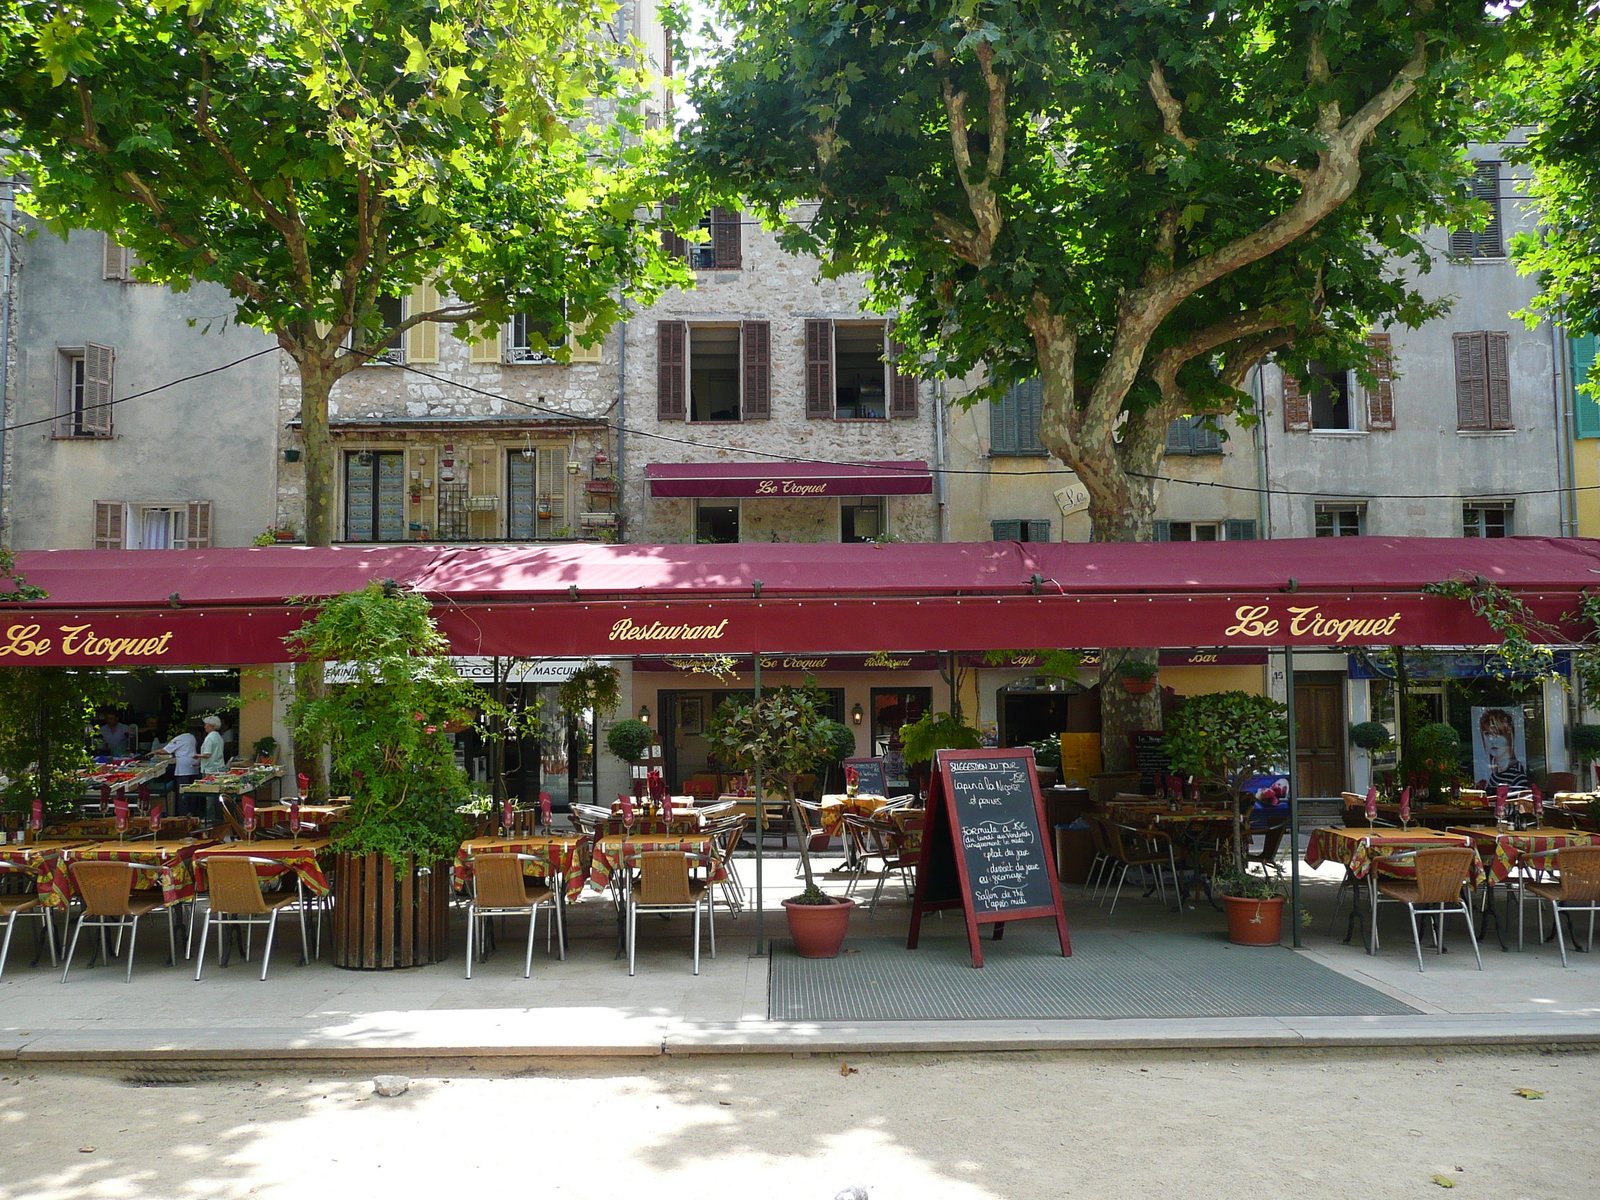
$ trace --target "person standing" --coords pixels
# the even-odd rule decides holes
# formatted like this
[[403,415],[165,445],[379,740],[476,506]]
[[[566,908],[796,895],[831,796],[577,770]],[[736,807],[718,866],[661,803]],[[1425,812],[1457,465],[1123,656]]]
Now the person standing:
[[137,730],[133,725],[123,722],[116,709],[107,709],[103,714],[103,723],[99,729],[99,736],[107,754],[114,756],[121,756],[137,752]]
[[173,810],[176,815],[203,816],[204,798],[199,796],[184,796],[181,789],[199,778],[197,741],[193,733],[185,729],[163,746],[163,753],[173,756],[174,790]]

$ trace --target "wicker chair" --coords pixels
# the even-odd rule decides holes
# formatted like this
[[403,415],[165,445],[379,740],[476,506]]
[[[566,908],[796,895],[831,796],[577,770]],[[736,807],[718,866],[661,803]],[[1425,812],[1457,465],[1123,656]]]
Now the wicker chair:
[[630,976],[635,974],[639,913],[693,913],[693,973],[698,976],[700,965],[700,914],[704,911],[709,926],[711,957],[716,958],[714,907],[711,903],[709,884],[690,879],[688,854],[676,851],[647,851],[628,858],[626,865],[631,869],[636,866],[639,873],[636,881],[629,873],[626,897],[629,969]]
[[[45,939],[49,947],[52,967],[58,966],[55,946],[52,914],[36,893],[0,894],[0,917],[5,918],[5,934],[0,946],[0,977],[3,975],[16,922],[18,916],[35,917],[41,919],[44,925]],[[13,872],[32,878],[34,872],[18,864],[0,862],[0,873]]]
[[[1536,855],[1523,857],[1552,861],[1557,878],[1549,882],[1524,880],[1519,889],[1519,947],[1521,942],[1521,910],[1524,897],[1531,892],[1538,902],[1551,904],[1563,967],[1569,966],[1561,924],[1562,913],[1585,912],[1589,914],[1589,947],[1593,946],[1595,917],[1600,910],[1600,844],[1566,847]],[[1543,941],[1542,918],[1539,932]]]
[[[226,926],[242,927],[251,933],[256,925],[265,925],[267,930],[260,977],[264,982],[268,972],[278,917],[284,909],[296,903],[297,894],[286,892],[266,894],[262,891],[257,866],[282,868],[283,864],[267,857],[219,855],[206,859],[204,867],[208,883],[209,901],[203,924],[199,951],[196,957],[195,981],[201,980],[209,931],[213,924],[219,925],[219,967],[226,965]],[[310,961],[303,911],[300,926],[303,959]],[[248,962],[248,944],[246,940],[245,956]]]
[[1121,867],[1108,915],[1113,914],[1127,875],[1132,868],[1138,867],[1151,871],[1163,906],[1167,903],[1162,868],[1166,868],[1172,881],[1180,915],[1183,910],[1181,885],[1172,838],[1161,830],[1144,830],[1106,820],[1103,826],[1107,837],[1114,868]]
[[1478,947],[1473,917],[1464,893],[1469,879],[1476,853],[1470,846],[1418,850],[1414,856],[1416,879],[1377,879],[1377,902],[1403,903],[1408,906],[1419,970],[1424,971],[1424,967],[1417,916],[1420,911],[1437,919],[1435,947],[1443,954],[1443,925],[1445,916],[1458,914],[1465,918],[1478,969],[1482,971],[1482,960]]
[[160,893],[147,892],[135,894],[133,884],[136,872],[156,873],[158,869],[150,865],[120,862],[83,861],[69,863],[68,871],[73,885],[84,904],[69,944],[61,981],[66,983],[79,938],[86,925],[100,930],[101,958],[109,960],[106,930],[116,929],[119,952],[123,931],[129,933],[126,982],[131,982],[138,922],[141,917],[163,911],[168,915],[169,963],[176,961],[176,942],[172,908],[164,902]]
[[476,946],[481,951],[485,930],[479,926],[497,916],[528,914],[530,921],[525,953],[525,978],[530,978],[534,941],[540,908],[549,906],[552,914],[547,926],[547,953],[554,933],[560,959],[565,960],[565,934],[559,897],[551,887],[527,883],[524,873],[524,862],[544,862],[536,856],[517,853],[495,853],[474,856],[470,859],[473,869],[473,896],[467,907],[468,927],[466,978],[471,979]]
[[869,907],[869,918],[874,917],[876,908],[886,882],[892,873],[899,872],[909,901],[915,890],[915,872],[921,864],[921,840],[927,817],[923,816],[907,816],[902,820],[876,818],[870,822],[877,835],[883,860],[883,868],[879,875]]

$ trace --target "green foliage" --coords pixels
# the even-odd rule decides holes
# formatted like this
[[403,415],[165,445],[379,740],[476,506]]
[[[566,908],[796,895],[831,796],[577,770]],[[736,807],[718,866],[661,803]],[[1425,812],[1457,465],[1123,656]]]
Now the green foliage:
[[11,780],[2,794],[6,807],[26,811],[34,798],[43,798],[47,811],[64,811],[81,796],[83,788],[75,776],[89,765],[91,757],[86,748],[86,729],[95,725],[96,709],[119,699],[120,689],[104,670],[51,667],[10,667],[0,669],[0,774]]
[[899,732],[903,755],[907,764],[912,766],[933,762],[935,753],[938,749],[976,749],[982,745],[979,731],[969,726],[960,718],[947,713],[928,710],[916,721],[903,725]]
[[1469,777],[1462,764],[1463,747],[1459,732],[1452,726],[1442,721],[1416,725],[1408,740],[1404,773],[1420,772],[1427,776],[1429,796],[1437,802],[1442,800],[1445,790],[1452,784],[1463,781]]
[[992,650],[984,653],[984,663],[989,666],[1010,666],[1026,664],[1032,661],[1036,664],[1034,669],[1038,675],[1048,678],[1058,678],[1076,683],[1083,658],[1082,652],[1075,650]]
[[1424,585],[1423,593],[1466,601],[1475,615],[1486,621],[1502,638],[1501,644],[1493,647],[1486,664],[1490,673],[1499,678],[1543,678],[1553,675],[1556,669],[1553,650],[1544,642],[1552,637],[1558,642],[1566,640],[1555,628],[1537,618],[1522,600],[1504,588],[1480,576],[1469,579],[1457,579]]
[[572,674],[558,689],[558,702],[563,711],[570,716],[577,716],[586,711],[592,711],[597,721],[604,720],[620,706],[620,673],[616,668],[603,664],[588,662]]
[[8,580],[11,586],[9,590],[0,590],[0,602],[9,603],[45,599],[47,594],[43,589],[27,584],[23,578],[16,574],[14,559],[9,551],[0,548],[0,579]]
[[[1167,721],[1162,747],[1173,769],[1223,790],[1232,802],[1251,775],[1275,769],[1286,760],[1288,751],[1287,706],[1268,697],[1238,690],[1192,696]],[[1237,804],[1233,804],[1235,869],[1244,872],[1242,825]]]
[[1049,737],[1028,744],[1034,752],[1035,762],[1038,767],[1053,769],[1059,769],[1061,765],[1061,742],[1059,736]]
[[258,759],[276,756],[278,745],[276,739],[269,735],[257,739],[253,746],[252,755]]
[[1600,756],[1600,725],[1590,724],[1580,724],[1572,727],[1569,734],[1569,744],[1573,753],[1585,762],[1591,762]]
[[612,725],[607,734],[607,746],[613,755],[629,763],[637,763],[655,741],[655,735],[649,724],[634,718],[627,718]]
[[1148,681],[1156,678],[1159,672],[1158,665],[1150,662],[1136,660],[1125,662],[1117,668],[1118,678],[1142,681]]
[[1243,868],[1221,871],[1213,877],[1213,885],[1220,894],[1244,899],[1263,900],[1286,898],[1287,890],[1284,884],[1282,866],[1272,862],[1264,874],[1257,874]]
[[1376,721],[1367,721],[1352,725],[1349,732],[1352,744],[1371,753],[1381,752],[1394,744],[1386,725]]
[[298,698],[291,713],[297,737],[320,741],[330,746],[334,779],[352,795],[351,811],[335,838],[336,849],[354,854],[381,853],[399,862],[413,854],[424,865],[452,858],[465,831],[456,809],[470,798],[467,776],[456,764],[453,741],[444,728],[497,708],[491,697],[457,674],[448,656],[448,643],[433,621],[429,599],[385,580],[334,598],[313,609],[309,620],[287,640],[309,659],[350,663],[355,672],[351,682],[329,686],[325,695]]
[[856,754],[857,744],[855,733],[847,726],[837,721],[827,720],[823,724],[823,729],[828,745],[825,757],[818,765],[834,766]]

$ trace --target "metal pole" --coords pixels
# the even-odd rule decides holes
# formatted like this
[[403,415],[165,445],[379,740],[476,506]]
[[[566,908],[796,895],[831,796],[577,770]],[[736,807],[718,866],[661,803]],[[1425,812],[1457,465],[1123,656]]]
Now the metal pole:
[[1293,650],[1292,646],[1286,646],[1284,652],[1288,734],[1288,759],[1291,872],[1291,914],[1293,946],[1300,949],[1303,945],[1301,913],[1299,838],[1299,793],[1297,763],[1297,739],[1295,701],[1295,680]]
[[[761,763],[758,757],[753,774],[757,831],[755,895],[757,938],[755,956],[760,957],[765,953],[764,940],[763,874],[765,825],[764,818],[764,789],[762,777]],[[761,678],[760,651],[755,651],[753,658],[753,677],[754,699],[758,704],[761,697]]]

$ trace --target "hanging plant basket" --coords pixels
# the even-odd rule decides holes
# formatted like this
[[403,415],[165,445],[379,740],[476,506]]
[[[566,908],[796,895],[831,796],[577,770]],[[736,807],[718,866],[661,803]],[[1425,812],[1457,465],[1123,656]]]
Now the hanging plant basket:
[[1150,693],[1155,688],[1155,680],[1123,677],[1120,682],[1125,691],[1131,694],[1140,695]]

